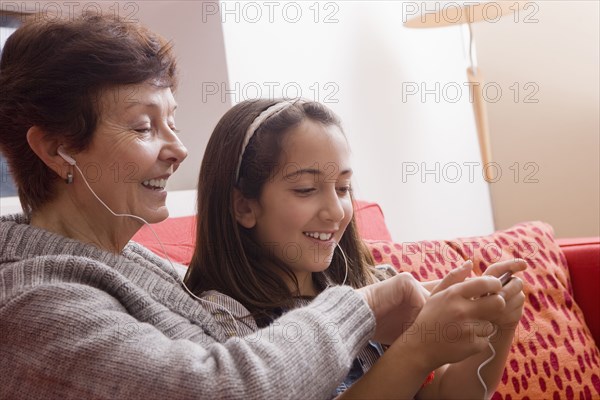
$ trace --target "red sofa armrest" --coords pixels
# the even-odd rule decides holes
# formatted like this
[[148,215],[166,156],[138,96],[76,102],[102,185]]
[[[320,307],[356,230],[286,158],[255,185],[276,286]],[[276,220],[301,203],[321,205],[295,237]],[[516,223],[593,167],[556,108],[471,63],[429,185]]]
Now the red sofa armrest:
[[600,237],[595,237],[591,238],[580,238],[558,239],[557,241],[566,257],[573,288],[574,296],[575,300],[582,310],[585,316],[586,323],[590,330],[597,344],[600,344],[600,307],[597,306],[600,304]]
[[384,214],[379,205],[375,203],[357,200],[354,205],[354,213],[360,237],[364,240],[379,240],[392,241],[391,236],[385,222]]

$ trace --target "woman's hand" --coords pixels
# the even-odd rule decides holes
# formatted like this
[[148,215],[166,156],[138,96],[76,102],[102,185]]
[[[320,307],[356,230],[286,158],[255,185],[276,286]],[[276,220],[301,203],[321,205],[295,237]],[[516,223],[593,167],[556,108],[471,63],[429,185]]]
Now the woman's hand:
[[374,339],[384,344],[392,344],[406,329],[412,325],[425,303],[430,293],[409,273],[404,272],[378,283],[357,289],[362,294],[372,310],[376,319],[376,330]]
[[[500,331],[505,330],[514,330],[519,322],[523,312],[523,308],[525,300],[525,295],[523,292],[523,283],[520,278],[513,276],[509,282],[502,288],[498,294],[504,298],[507,306],[497,315],[491,316],[490,321],[496,325]],[[526,269],[527,265],[526,261],[522,259],[515,259],[492,264],[487,268],[483,276],[491,276],[498,277],[507,272],[517,273]]]
[[493,332],[493,327],[490,321],[498,316],[505,308],[505,302],[502,296],[488,293],[499,293],[502,287],[498,278],[486,276],[466,280],[472,269],[472,262],[467,262],[463,266],[452,271],[434,288],[429,298],[412,326],[397,340],[405,342],[421,354],[426,363],[429,370],[433,370],[445,364],[461,361],[485,349],[488,343],[487,337]]

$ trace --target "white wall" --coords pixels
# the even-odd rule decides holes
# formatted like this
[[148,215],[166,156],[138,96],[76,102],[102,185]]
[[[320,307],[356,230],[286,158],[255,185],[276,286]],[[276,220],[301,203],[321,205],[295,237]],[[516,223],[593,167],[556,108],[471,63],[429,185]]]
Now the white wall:
[[[504,228],[521,221],[537,219],[551,223],[559,237],[600,235],[600,21],[600,3],[596,1],[535,1],[517,18],[504,18],[497,23],[482,23],[474,26],[480,62],[489,82],[496,82],[504,89],[505,95],[497,102],[488,104],[491,140],[494,157],[505,169],[505,177],[492,186],[494,209],[498,228]],[[521,88],[520,97],[517,101],[510,88],[516,83]],[[519,162],[519,177],[509,167]],[[529,82],[535,85],[524,91],[524,85]],[[525,163],[532,163],[530,169],[524,170]],[[530,102],[526,102],[525,95],[531,95]],[[524,23],[526,15],[530,23]]]
[[[354,154],[355,184],[358,198],[380,202],[394,240],[401,241],[484,234],[493,231],[492,214],[487,187],[478,169],[471,180],[465,162],[480,162],[472,111],[466,88],[460,99],[453,103],[432,93],[422,100],[420,94],[403,98],[403,84],[435,89],[435,82],[462,84],[466,81],[465,65],[460,28],[445,28],[438,30],[410,30],[402,27],[403,9],[402,2],[372,1],[318,2],[318,18],[314,2],[290,2],[300,6],[301,18],[297,17],[297,6],[280,4],[272,9],[271,20],[268,7],[258,1],[258,7],[238,2],[221,2],[222,18],[232,103],[256,96],[256,88],[261,88],[263,97],[287,95],[295,96],[300,86],[302,96],[324,102],[341,116]],[[422,167],[434,170],[439,162],[439,174],[422,174]],[[403,171],[413,167],[419,168],[419,173],[403,177]],[[461,172],[462,178],[454,179]]]
[[[183,80],[176,98],[179,102],[178,123],[183,132],[181,136],[191,155],[170,183],[169,189],[195,189],[200,159],[213,126],[230,105],[244,96],[243,90],[222,98],[221,83],[230,88],[256,81],[268,97],[268,85],[301,84],[303,95],[325,102],[341,115],[354,151],[358,196],[381,203],[396,241],[484,233],[493,229],[488,191],[479,174],[473,184],[468,183],[468,168],[462,168],[463,178],[459,183],[435,183],[435,175],[402,177],[402,169],[424,162],[429,169],[437,162],[446,163],[446,178],[454,177],[451,163],[479,162],[472,114],[465,94],[455,105],[443,99],[438,104],[430,93],[422,103],[419,95],[402,99],[402,83],[434,87],[435,82],[462,84],[466,80],[459,28],[441,28],[437,30],[409,30],[402,28],[403,2],[368,1],[336,2],[301,2],[302,19],[293,24],[293,7],[283,14],[284,3],[273,9],[273,22],[269,22],[267,2],[237,2],[230,2],[223,24],[219,15],[221,2],[180,1],[143,1],[118,3],[121,16],[132,15],[175,42]],[[514,81],[521,85],[521,96],[527,93],[522,86],[528,82],[538,83],[537,103],[514,102],[506,94],[498,103],[488,103],[493,156],[503,169],[503,179],[491,186],[498,229],[520,221],[539,218],[553,223],[559,236],[600,234],[599,39],[599,3],[594,1],[538,1],[537,24],[517,24],[508,16],[495,23],[474,24],[480,64],[488,81],[500,84],[508,95]],[[84,8],[87,3],[100,4],[114,12],[114,2],[78,2],[0,1],[0,10],[27,11],[57,3],[66,16],[70,7]],[[536,162],[538,183],[524,183],[524,162]],[[261,4],[262,22],[251,23],[255,15],[249,3]],[[18,204],[15,199],[0,202],[1,212]],[[520,162],[520,177],[516,183],[510,165]],[[418,2],[411,6],[435,8],[435,2]],[[531,15],[531,8],[518,19]]]

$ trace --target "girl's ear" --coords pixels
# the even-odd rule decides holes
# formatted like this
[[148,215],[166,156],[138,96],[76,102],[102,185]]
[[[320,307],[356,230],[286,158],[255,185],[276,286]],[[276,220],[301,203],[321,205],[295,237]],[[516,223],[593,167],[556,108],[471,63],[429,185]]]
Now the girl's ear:
[[256,224],[256,217],[254,209],[252,206],[252,201],[244,197],[239,189],[235,188],[233,190],[233,206],[236,219],[239,224],[248,229],[253,228]]

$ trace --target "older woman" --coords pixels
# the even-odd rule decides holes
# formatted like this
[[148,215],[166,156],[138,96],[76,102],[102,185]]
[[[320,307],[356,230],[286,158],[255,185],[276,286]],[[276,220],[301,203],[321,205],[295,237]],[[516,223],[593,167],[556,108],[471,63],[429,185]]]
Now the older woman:
[[[178,275],[162,259],[129,240],[142,225],[141,219],[151,223],[167,218],[165,183],[188,154],[176,134],[174,89],[176,82],[176,65],[170,46],[156,35],[135,24],[90,15],[73,21],[37,20],[25,24],[7,40],[0,64],[0,145],[16,181],[24,214],[2,217],[0,229],[0,398],[140,398],[326,398],[348,371],[351,361],[374,333],[376,319],[391,321],[392,310],[404,299],[395,292],[412,283],[405,278],[380,289],[359,293],[346,287],[329,289],[308,307],[289,313],[268,330],[260,331],[245,340],[230,339],[208,311],[182,287]],[[289,339],[288,327],[302,333]],[[423,297],[414,295],[418,305]]]

